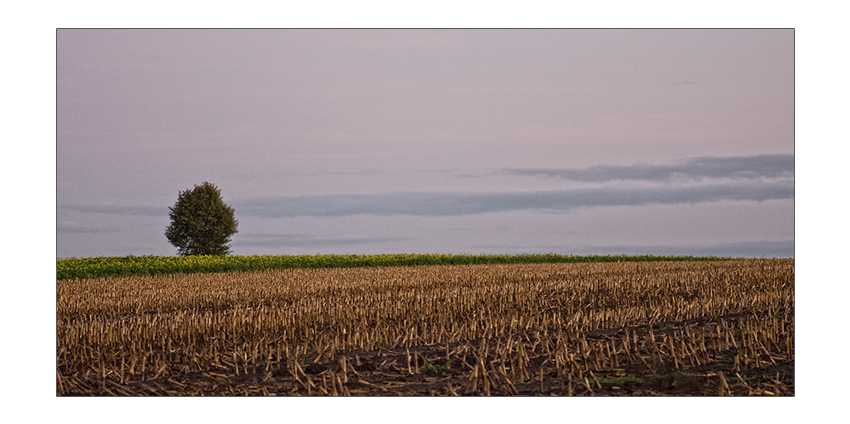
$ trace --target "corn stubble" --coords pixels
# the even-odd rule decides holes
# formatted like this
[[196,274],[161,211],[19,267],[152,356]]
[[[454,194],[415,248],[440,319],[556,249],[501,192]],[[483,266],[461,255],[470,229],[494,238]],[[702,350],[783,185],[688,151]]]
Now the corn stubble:
[[227,396],[310,395],[315,396],[390,395],[794,395],[794,260],[744,260],[740,261],[429,266],[373,268],[304,269],[228,273],[62,280],[57,282],[57,395],[222,395]]

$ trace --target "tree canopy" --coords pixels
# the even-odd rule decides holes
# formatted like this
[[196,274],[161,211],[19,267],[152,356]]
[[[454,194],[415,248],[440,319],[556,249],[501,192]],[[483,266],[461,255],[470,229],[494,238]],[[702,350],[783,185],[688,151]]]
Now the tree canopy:
[[234,217],[234,209],[223,202],[221,195],[221,190],[209,182],[205,182],[200,185],[195,185],[194,189],[181,191],[174,207],[169,207],[171,223],[167,228],[165,234],[170,243],[178,248],[178,254],[182,256],[197,255],[228,255],[230,251],[229,243],[233,234],[237,233],[238,222]]

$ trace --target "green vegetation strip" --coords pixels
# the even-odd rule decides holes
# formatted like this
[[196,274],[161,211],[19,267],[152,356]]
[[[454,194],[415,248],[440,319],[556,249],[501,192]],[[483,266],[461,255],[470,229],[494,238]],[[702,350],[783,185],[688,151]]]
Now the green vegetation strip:
[[207,273],[302,268],[331,268],[354,267],[435,265],[480,264],[566,263],[599,262],[690,261],[732,260],[737,258],[674,256],[627,256],[623,255],[607,256],[572,256],[549,253],[545,254],[495,255],[402,254],[364,255],[311,255],[289,256],[186,256],[182,257],[142,256],[81,258],[57,259],[57,280],[139,275],[159,275],[181,273]]

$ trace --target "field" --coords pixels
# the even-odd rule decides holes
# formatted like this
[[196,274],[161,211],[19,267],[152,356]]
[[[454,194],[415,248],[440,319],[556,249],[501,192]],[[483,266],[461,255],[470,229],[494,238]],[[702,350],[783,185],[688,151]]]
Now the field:
[[139,275],[161,275],[179,273],[204,273],[304,268],[340,268],[386,266],[457,265],[488,264],[569,263],[607,262],[702,261],[731,260],[731,258],[677,256],[629,255],[582,256],[548,254],[493,255],[400,254],[362,255],[238,256],[187,256],[183,257],[141,256],[57,259],[57,279],[71,279]]
[[520,396],[794,395],[794,263],[792,259],[748,260],[440,265],[334,268],[301,268],[183,274],[114,276],[57,280],[57,396],[168,395],[455,396]]

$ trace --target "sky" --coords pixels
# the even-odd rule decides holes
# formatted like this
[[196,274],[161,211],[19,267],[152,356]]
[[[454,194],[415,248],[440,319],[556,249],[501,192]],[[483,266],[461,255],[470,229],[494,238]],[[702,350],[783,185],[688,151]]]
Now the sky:
[[475,254],[555,253],[564,254],[633,254],[764,257],[794,257],[795,37],[794,29],[500,30],[121,30],[60,29],[56,31],[56,257],[79,257],[177,254],[164,235],[177,194],[205,181],[215,184],[240,223],[230,245],[235,255],[426,253]]

